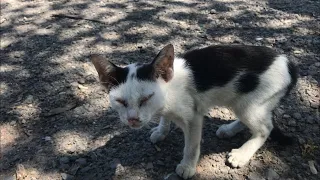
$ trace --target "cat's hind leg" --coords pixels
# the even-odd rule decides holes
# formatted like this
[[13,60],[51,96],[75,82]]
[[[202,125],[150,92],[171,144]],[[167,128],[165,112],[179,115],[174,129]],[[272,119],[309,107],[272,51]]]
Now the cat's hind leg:
[[231,122],[233,123],[225,124],[221,125],[217,131],[216,130],[216,135],[220,138],[228,138],[232,137],[246,128],[246,127],[240,120],[236,120],[236,121]]
[[238,149],[233,149],[228,155],[228,159],[226,160],[230,163],[232,167],[241,167],[248,163],[250,159],[259,148],[264,144],[271,132],[273,128],[272,119],[272,115],[271,111],[267,105],[263,106],[251,106],[251,108],[247,108],[246,111],[241,113],[242,114],[237,115],[241,120],[251,131],[252,135],[250,139],[246,142]]
[[154,143],[164,140],[165,138],[168,134],[170,130],[170,127],[171,121],[166,119],[163,117],[161,117],[160,120],[160,122],[158,126],[154,128],[151,129],[151,133],[152,133],[150,137],[151,142]]

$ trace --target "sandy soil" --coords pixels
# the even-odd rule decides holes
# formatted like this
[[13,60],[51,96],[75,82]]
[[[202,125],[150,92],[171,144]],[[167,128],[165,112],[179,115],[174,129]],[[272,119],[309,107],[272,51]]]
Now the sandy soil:
[[[234,170],[225,164],[226,153],[233,148],[238,147],[250,137],[250,132],[244,132],[231,139],[223,140],[216,138],[215,132],[219,126],[235,118],[228,109],[216,108],[207,116],[205,121],[200,161],[194,179],[270,179],[320,179],[320,134],[319,103],[320,63],[320,0],[231,0],[193,1],[189,0],[171,1],[167,0],[157,1],[117,1],[33,0],[24,1],[10,0],[1,0],[1,54],[0,87],[1,106],[0,126],[1,144],[0,179],[10,180],[19,179],[162,179],[174,171],[175,167],[182,158],[183,138],[181,130],[173,127],[168,139],[154,146],[149,139],[150,134],[148,127],[138,131],[131,130],[121,125],[116,114],[108,106],[107,94],[99,85],[96,72],[88,59],[89,53],[102,53],[107,55],[109,59],[120,65],[138,61],[144,62],[152,60],[155,54],[167,43],[173,43],[178,54],[192,48],[215,44],[244,44],[269,46],[286,54],[297,63],[299,70],[299,78],[297,86],[274,112],[275,123],[284,133],[293,137],[296,141],[292,146],[284,147],[269,141],[259,150],[246,167]],[[172,174],[169,179],[179,179]],[[59,17],[51,17],[56,14],[64,15]]]

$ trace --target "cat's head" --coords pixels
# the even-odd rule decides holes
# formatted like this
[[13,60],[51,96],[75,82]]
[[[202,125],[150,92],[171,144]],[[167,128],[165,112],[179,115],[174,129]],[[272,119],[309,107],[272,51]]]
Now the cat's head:
[[170,43],[161,50],[151,63],[145,64],[131,64],[125,67],[119,67],[107,60],[102,55],[91,55],[90,59],[93,63],[99,75],[100,82],[106,87],[109,92],[109,96],[111,107],[118,112],[121,121],[133,128],[140,128],[148,123],[158,113],[164,108],[164,93],[160,86],[170,81],[173,77],[174,48]]

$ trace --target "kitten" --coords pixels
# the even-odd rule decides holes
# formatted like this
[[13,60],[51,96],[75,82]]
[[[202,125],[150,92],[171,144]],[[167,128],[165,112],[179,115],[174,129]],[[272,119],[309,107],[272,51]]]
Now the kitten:
[[176,168],[176,173],[185,179],[192,177],[196,171],[196,167],[200,152],[200,145],[202,130],[203,116],[214,106],[225,106],[231,108],[239,119],[231,123],[223,125],[217,130],[216,135],[221,138],[230,138],[247,127],[252,132],[252,137],[238,149],[234,149],[228,154],[227,161],[233,167],[240,167],[245,165],[259,148],[263,145],[273,129],[272,116],[272,111],[277,105],[280,100],[295,85],[297,78],[296,69],[293,63],[285,57],[266,47],[252,46],[212,46],[187,52],[181,57],[175,57],[173,45],[169,44],[160,51],[153,61],[147,64],[131,64],[123,68],[115,65],[99,55],[92,55],[91,59],[99,75],[100,81],[109,91],[109,96],[111,107],[118,112],[121,121],[132,128],[141,128],[160,113],[161,117],[159,125],[153,129],[150,138],[153,143],[163,140],[169,132],[170,125],[172,121],[183,130],[185,143],[183,158]]

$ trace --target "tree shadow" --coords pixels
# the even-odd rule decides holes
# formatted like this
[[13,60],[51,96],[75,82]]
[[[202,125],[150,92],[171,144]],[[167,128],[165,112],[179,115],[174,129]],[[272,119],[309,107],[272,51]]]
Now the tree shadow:
[[[93,1],[87,2],[61,1],[48,3],[47,9],[41,9],[43,5],[30,1],[13,8],[13,4],[1,2],[1,12],[9,14],[1,24],[1,74],[0,78],[1,88],[5,89],[1,94],[1,118],[0,125],[15,123],[15,127],[19,129],[20,136],[6,151],[1,153],[1,171],[5,173],[16,171],[19,164],[24,164],[35,168],[45,173],[65,172],[74,175],[76,179],[124,179],[134,175],[152,179],[161,179],[167,174],[174,171],[175,167],[182,158],[183,136],[180,130],[173,130],[165,141],[157,144],[158,150],[149,140],[149,132],[145,129],[134,131],[122,126],[112,110],[107,107],[107,96],[100,89],[87,57],[92,52],[106,53],[110,60],[122,65],[137,61],[146,62],[152,59],[161,46],[170,42],[174,43],[178,53],[203,44],[228,44],[236,41],[226,39],[231,35],[235,36],[239,44],[269,45],[295,56],[302,73],[315,63],[312,60],[319,51],[319,35],[295,33],[292,28],[305,26],[300,22],[288,27],[274,28],[266,26],[272,11],[266,13],[267,17],[258,17],[249,9],[241,11],[239,14],[227,16],[234,9],[245,4],[238,2],[207,2],[199,1],[190,3],[177,1],[142,2],[114,3]],[[204,127],[201,159],[213,154],[221,154],[221,159],[216,164],[223,165],[226,153],[244,143],[249,136],[248,131],[228,140],[221,140],[215,137],[217,126],[226,122],[221,119],[207,120]],[[298,165],[302,160],[301,155],[291,160],[289,155],[302,153],[299,146],[279,151],[272,143],[265,146],[284,163]],[[310,131],[316,135],[316,129],[304,132],[305,128],[312,128],[313,124],[300,121],[294,132],[287,122],[279,122],[283,118],[281,113],[276,121],[288,134],[310,137],[306,135]],[[282,109],[291,115],[302,108],[298,99],[292,95],[288,101],[284,101]],[[69,137],[80,140],[69,141],[82,144],[86,147],[68,151],[61,151],[60,145],[67,141]],[[74,15],[99,20],[106,23],[50,17],[55,13]],[[71,103],[76,103],[74,107],[60,114],[47,116],[53,109],[63,107]],[[285,7],[286,12],[309,15],[306,11],[295,6]],[[267,39],[280,35],[285,36],[287,41],[271,42]],[[216,179],[233,179],[229,173],[216,173]],[[298,171],[301,177],[306,177],[310,174],[301,167]],[[281,3],[271,2],[269,7],[281,9]],[[319,72],[306,75],[319,81]],[[303,48],[306,52],[297,56],[292,52]],[[308,115],[315,116],[311,110],[304,110],[302,116]],[[87,162],[83,165],[76,162],[80,158],[85,158]],[[68,157],[70,162],[60,163],[62,157]],[[303,45],[304,40],[312,40],[307,46]],[[265,39],[259,42],[254,39],[261,36]],[[314,8],[310,6],[310,12],[317,13]],[[200,174],[193,179],[204,179]],[[240,172],[249,172],[251,166]],[[228,170],[235,176],[237,170]],[[266,163],[259,170],[271,165]],[[320,157],[319,151],[315,151],[316,157]],[[30,11],[38,8],[39,12]],[[294,173],[288,177],[296,177]],[[309,20],[312,25],[315,20]],[[315,137],[314,142],[320,142]],[[287,107],[290,103],[294,107]],[[243,173],[242,178],[248,176]]]

